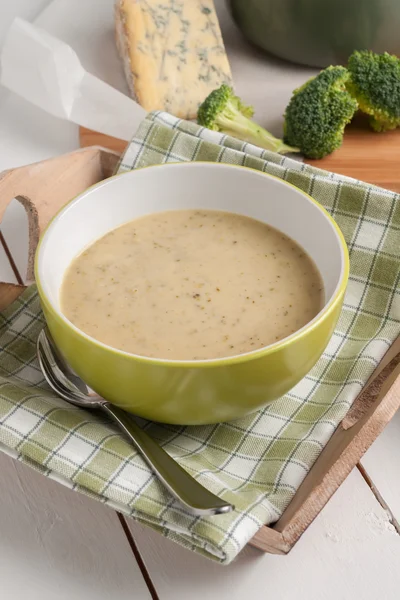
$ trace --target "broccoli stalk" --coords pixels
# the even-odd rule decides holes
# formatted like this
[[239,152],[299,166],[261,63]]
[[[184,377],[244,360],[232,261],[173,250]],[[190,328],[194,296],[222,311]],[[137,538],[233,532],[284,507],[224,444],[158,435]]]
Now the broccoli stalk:
[[349,74],[346,68],[339,66],[330,66],[308,81],[301,87],[295,90],[285,112],[284,133],[285,142],[298,146],[303,154],[307,157],[317,159],[322,158],[341,146],[345,127],[351,120],[358,106],[357,102],[346,89],[346,84],[349,78]]
[[198,123],[206,128],[219,131],[225,134],[268,150],[283,154],[291,152],[299,152],[298,148],[287,145],[282,140],[275,137],[255,122],[251,120],[254,112],[252,107],[244,105],[238,97],[234,95],[232,88],[224,84],[221,87],[211,92],[198,109]]
[[400,126],[400,59],[387,53],[377,54],[369,51],[355,52],[350,57],[348,63],[348,69],[350,73],[350,78],[346,84],[348,91],[357,100],[360,110],[370,116],[370,125],[377,132],[394,129]]

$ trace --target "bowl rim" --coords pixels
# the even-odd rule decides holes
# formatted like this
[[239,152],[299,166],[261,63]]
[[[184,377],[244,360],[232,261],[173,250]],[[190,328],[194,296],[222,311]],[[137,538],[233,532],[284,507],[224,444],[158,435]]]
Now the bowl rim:
[[[72,330],[76,334],[97,347],[118,356],[151,365],[192,368],[224,366],[241,363],[264,357],[277,351],[286,348],[318,327],[333,312],[343,296],[347,286],[349,275],[349,257],[347,245],[342,232],[337,223],[323,206],[310,195],[294,185],[274,175],[249,167],[227,163],[200,161],[192,161],[188,162],[174,162],[149,165],[114,175],[90,186],[70,200],[57,211],[46,226],[39,240],[35,254],[34,269],[35,279],[41,302],[46,305],[60,325]],[[118,349],[106,344],[87,334],[72,323],[49,299],[44,290],[39,275],[41,256],[41,247],[48,232],[54,224],[71,205],[95,190],[109,184],[117,178],[147,169],[164,168],[178,166],[186,168],[200,165],[215,168],[221,166],[234,169],[244,169],[253,173],[267,177],[292,188],[312,202],[323,214],[333,227],[338,239],[341,250],[342,260],[341,271],[339,281],[328,303],[319,311],[315,317],[301,328],[290,335],[274,343],[246,353],[225,357],[191,360],[165,359],[135,354]]]

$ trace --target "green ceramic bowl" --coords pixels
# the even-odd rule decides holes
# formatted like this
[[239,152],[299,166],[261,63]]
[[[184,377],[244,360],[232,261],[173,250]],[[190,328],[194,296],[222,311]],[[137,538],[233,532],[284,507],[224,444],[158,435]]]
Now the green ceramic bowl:
[[263,49],[281,58],[297,63],[319,67],[325,67],[332,64],[346,64],[349,56],[354,50],[372,50],[380,53],[385,51],[400,56],[400,0],[228,0],[228,5],[236,23],[248,40]]
[[[45,317],[52,335],[65,358],[90,387],[113,403],[144,418],[174,424],[204,424],[236,419],[260,408],[286,393],[311,369],[327,345],[339,316],[348,276],[348,253],[342,234],[335,223],[323,208],[310,197],[296,188],[276,178],[251,169],[214,163],[184,163],[149,167],[111,178],[90,188],[65,206],[49,224],[40,242],[36,256],[36,280]],[[318,315],[302,329],[276,344],[245,354],[221,359],[188,361],[166,360],[142,357],[114,349],[88,336],[73,325],[60,310],[60,288],[66,269],[75,256],[91,243],[111,229],[142,215],[165,210],[184,208],[208,208],[230,211],[256,218],[281,230],[301,244],[317,264],[324,282],[325,292],[325,305]]]

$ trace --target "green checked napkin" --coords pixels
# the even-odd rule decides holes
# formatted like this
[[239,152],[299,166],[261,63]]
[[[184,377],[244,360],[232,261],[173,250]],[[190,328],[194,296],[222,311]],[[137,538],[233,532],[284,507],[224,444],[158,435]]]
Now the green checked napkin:
[[400,333],[400,196],[354,180],[330,174],[177,119],[164,113],[151,113],[141,125],[120,163],[119,172],[165,162],[204,160],[243,165],[273,174],[308,192],[332,214],[344,233],[350,252],[351,274],[342,314],[335,332],[323,356],[309,374],[289,393],[266,408],[239,421],[208,426],[184,427],[145,423],[146,429],[176,460],[205,486],[235,505],[236,512],[208,518],[194,518],[169,496],[131,446],[107,420],[64,403],[51,392],[44,382],[35,357],[35,341],[44,323],[35,288],[31,288],[0,317],[0,439],[1,449],[69,487],[87,494],[150,526],[188,548],[226,564],[230,563],[260,527],[278,519],[360,390],[389,347]]

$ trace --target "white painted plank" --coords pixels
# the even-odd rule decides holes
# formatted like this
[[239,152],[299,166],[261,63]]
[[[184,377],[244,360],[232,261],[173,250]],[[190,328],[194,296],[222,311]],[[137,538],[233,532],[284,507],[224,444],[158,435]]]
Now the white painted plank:
[[240,600],[244,598],[286,600],[305,598],[309,600],[352,600],[359,598],[370,600],[381,598],[388,600],[398,600],[400,583],[400,538],[389,521],[386,513],[378,503],[358,471],[354,470],[288,556],[266,555],[248,546],[234,562],[225,568],[175,545],[159,535],[129,520],[132,532],[161,600],[203,600],[209,598]]
[[69,490],[37,473],[28,467],[0,453],[0,598],[40,600],[70,600],[74,598],[89,600],[107,600],[114,598],[121,600],[149,600],[150,596],[142,575],[115,512],[105,506]]
[[399,458],[400,454],[400,412],[399,410],[364,456],[361,463],[372,483],[389,508],[397,522],[400,523],[400,462]]
[[9,283],[17,283],[17,281],[8,259],[8,258],[0,240],[0,282]]

